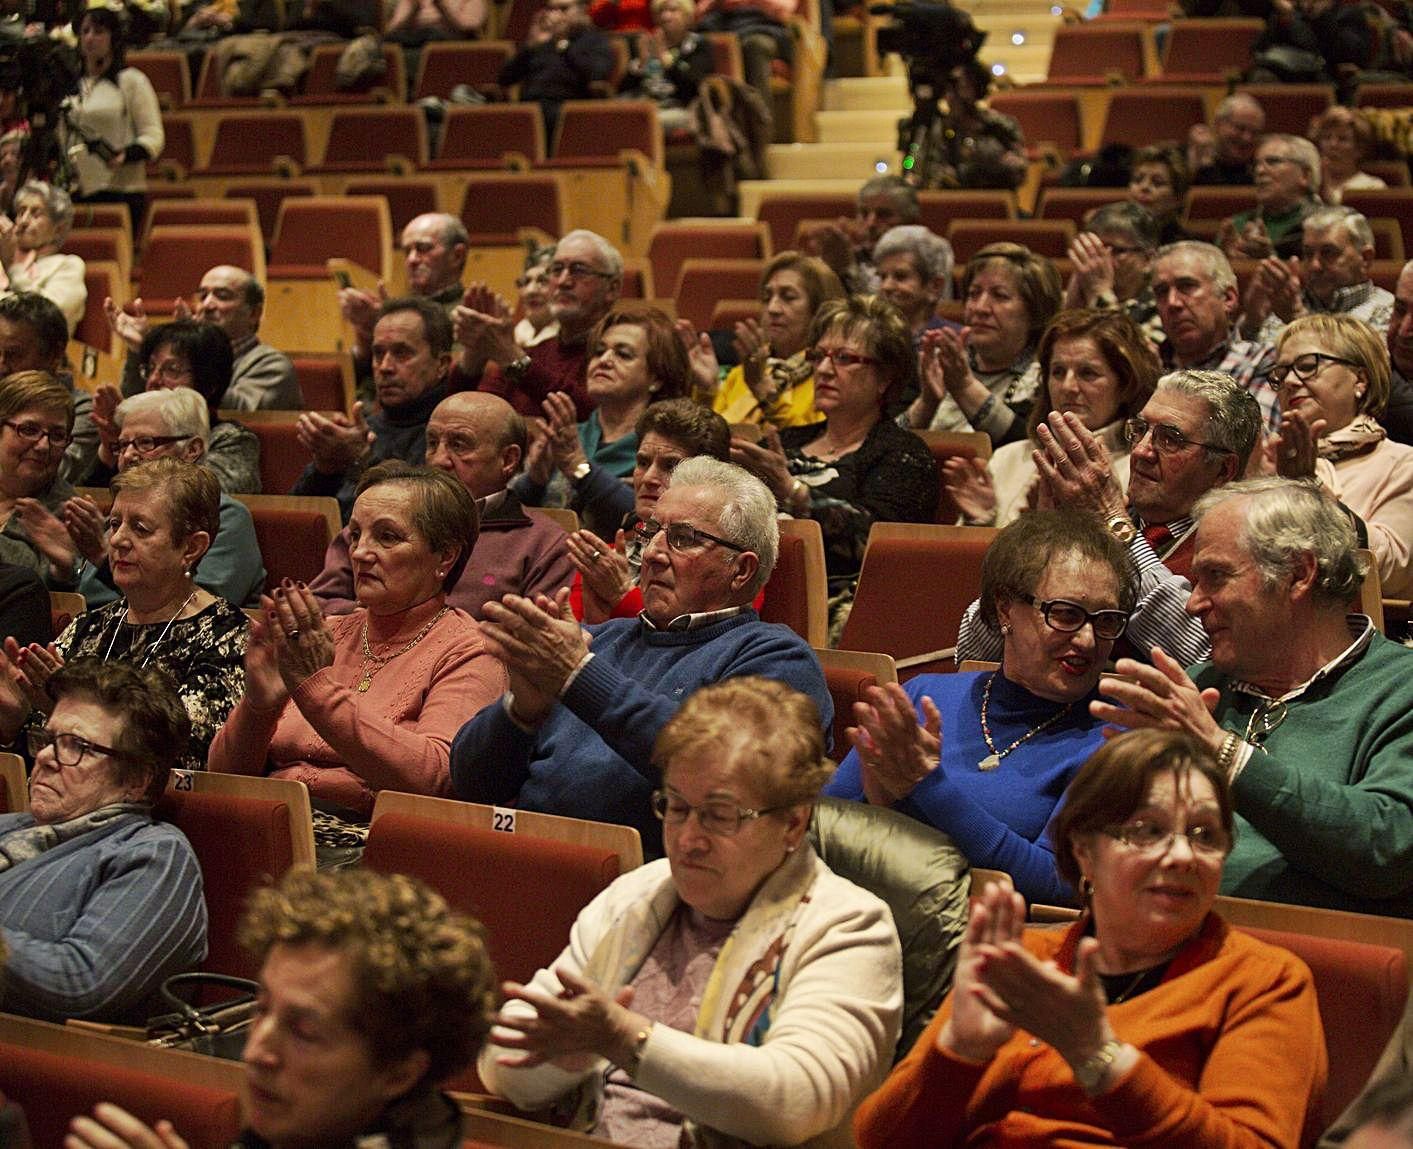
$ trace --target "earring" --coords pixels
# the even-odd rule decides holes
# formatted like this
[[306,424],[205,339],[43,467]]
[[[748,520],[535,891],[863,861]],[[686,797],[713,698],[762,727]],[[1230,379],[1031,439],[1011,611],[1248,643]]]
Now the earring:
[[1094,889],[1094,885],[1087,875],[1081,877],[1079,885],[1079,891],[1083,902],[1087,907],[1092,900]]
[[1007,623],[1002,623],[1000,627],[1000,631],[1003,636],[1009,636],[1012,632],[1013,628],[1011,624]]

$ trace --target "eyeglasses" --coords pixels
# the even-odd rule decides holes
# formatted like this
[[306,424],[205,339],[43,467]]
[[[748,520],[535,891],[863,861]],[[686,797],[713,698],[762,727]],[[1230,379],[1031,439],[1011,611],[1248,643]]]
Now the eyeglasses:
[[1265,379],[1272,388],[1278,391],[1287,386],[1287,381],[1292,372],[1299,384],[1309,383],[1321,372],[1324,364],[1339,364],[1358,369],[1363,365],[1349,359],[1317,352],[1303,354],[1286,363],[1275,363],[1266,374]]
[[1231,841],[1226,832],[1219,827],[1203,824],[1189,826],[1181,830],[1169,828],[1141,819],[1123,825],[1106,829],[1106,834],[1136,853],[1155,858],[1167,853],[1180,835],[1184,838],[1194,855],[1209,857],[1225,856],[1231,848]]
[[1274,166],[1284,163],[1289,163],[1294,164],[1299,162],[1295,158],[1288,156],[1257,156],[1253,162],[1253,167]]
[[140,457],[147,457],[161,447],[182,441],[191,436],[140,436],[132,439],[125,439],[119,438],[116,443],[117,454],[121,454],[130,449],[136,452]]
[[568,262],[554,261],[548,267],[548,274],[551,279],[566,277],[573,280],[591,276],[609,279],[614,278],[613,273],[601,270],[581,262]]
[[103,754],[116,758],[121,757],[121,753],[113,748],[96,743],[70,733],[50,731],[46,729],[30,729],[27,733],[27,743],[31,758],[35,757],[46,748],[52,746],[57,764],[62,767],[77,767],[86,754]]
[[1041,601],[1032,596],[1021,594],[1018,598],[1039,610],[1049,628],[1065,633],[1077,632],[1087,623],[1091,624],[1097,639],[1106,641],[1117,640],[1126,630],[1129,617],[1123,610],[1109,609],[1091,612],[1079,604],[1063,599]]
[[652,808],[658,819],[669,825],[682,825],[694,811],[700,826],[706,833],[720,837],[731,837],[738,834],[743,824],[787,807],[777,806],[758,809],[741,808],[726,802],[709,802],[699,806],[693,806],[674,793],[657,790],[651,796]]
[[661,532],[665,532],[667,543],[672,550],[680,552],[695,550],[710,541],[739,553],[745,553],[748,548],[696,528],[686,522],[676,522],[663,525],[653,518],[639,523],[635,530],[638,539],[645,547]]
[[1154,446],[1159,452],[1166,455],[1176,454],[1186,448],[1194,446],[1222,454],[1236,454],[1232,450],[1189,438],[1177,428],[1167,424],[1153,424],[1138,415],[1125,420],[1124,429],[1126,441],[1130,447],[1135,447],[1151,430]]
[[1127,255],[1143,254],[1148,250],[1142,247],[1104,242],[1104,246],[1114,257],[1121,257]]
[[180,380],[192,375],[192,367],[174,359],[169,359],[159,363],[147,363],[141,365],[141,374],[149,379],[154,374],[162,379],[172,381]]
[[6,420],[3,425],[11,428],[22,441],[29,444],[34,444],[47,437],[51,445],[62,450],[72,438],[69,432],[33,422],[21,422]]
[[860,364],[876,365],[880,362],[876,357],[859,354],[842,349],[833,349],[816,346],[805,351],[804,357],[811,365],[816,367],[826,358],[830,359],[836,368],[847,369]]

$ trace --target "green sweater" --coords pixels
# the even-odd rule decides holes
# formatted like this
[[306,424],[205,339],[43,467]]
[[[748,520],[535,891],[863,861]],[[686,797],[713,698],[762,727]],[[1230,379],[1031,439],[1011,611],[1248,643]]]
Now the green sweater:
[[[1254,753],[1234,785],[1238,839],[1225,867],[1221,893],[1283,902],[1314,905],[1400,917],[1413,917],[1413,651],[1376,634],[1362,656],[1318,683],[1289,705],[1287,717]],[[1222,694],[1214,716],[1223,727],[1243,735],[1258,699],[1232,690],[1229,678],[1204,661],[1190,671],[1199,688],[1216,687]]]

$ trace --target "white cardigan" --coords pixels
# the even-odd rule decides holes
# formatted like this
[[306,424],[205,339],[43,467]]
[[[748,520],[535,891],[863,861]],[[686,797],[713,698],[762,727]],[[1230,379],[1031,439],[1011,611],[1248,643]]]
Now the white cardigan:
[[[117,73],[116,83],[102,76],[90,85],[85,81],[86,93],[72,103],[72,119],[89,137],[99,137],[118,152],[135,143],[142,144],[151,160],[159,158],[165,142],[159,102],[151,83],[143,72],[127,66]],[[146,161],[123,162],[115,171],[82,146],[75,159],[82,195],[108,190],[125,193],[142,192],[146,186]]]
[[[899,1030],[902,1001],[901,949],[889,909],[881,900],[830,871],[806,842],[769,877],[723,947],[704,997],[696,1035],[654,1025],[635,1077],[636,1084],[670,1104],[696,1125],[697,1144],[852,1146],[849,1121],[856,1104],[880,1083],[890,1066]],[[551,968],[537,972],[532,987],[557,996],[562,987],[554,967],[584,973],[611,994],[632,979],[679,904],[667,860],[658,860],[620,877],[578,915],[569,944]],[[601,1059],[587,1069],[572,1072],[550,1063],[526,1070],[496,1064],[506,1050],[494,1044],[494,1029],[477,1065],[485,1086],[525,1109],[540,1109],[582,1084],[600,1092],[608,1064]],[[767,948],[788,927],[793,930],[780,963],[769,1028],[760,1046],[723,1043],[719,1035],[733,992]],[[530,1005],[516,1000],[505,1007],[508,1012],[534,1012]]]

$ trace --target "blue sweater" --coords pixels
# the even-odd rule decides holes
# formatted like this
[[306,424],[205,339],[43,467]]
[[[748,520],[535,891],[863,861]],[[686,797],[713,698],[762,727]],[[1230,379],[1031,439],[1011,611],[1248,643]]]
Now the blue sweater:
[[485,707],[459,731],[451,750],[451,776],[457,795],[463,800],[516,805],[522,809],[633,826],[642,834],[645,858],[662,856],[661,826],[651,811],[649,798],[659,779],[650,759],[657,734],[687,696],[702,685],[745,675],[758,675],[784,682],[810,696],[819,708],[824,731],[830,731],[834,708],[819,664],[808,644],[786,627],[765,623],[750,609],[723,621],[691,631],[652,631],[639,619],[615,619],[590,627],[593,655],[543,723],[530,733],[512,723],[500,701]]
[[[0,934],[9,950],[1,991],[4,1010],[58,1022],[72,1017],[119,1023],[142,1023],[153,1013],[151,1000],[165,977],[197,967],[207,953],[207,919],[200,868],[191,847],[179,830],[139,814],[128,814],[0,872]],[[28,813],[0,815],[0,844],[8,832],[35,825]]]
[[[979,718],[983,689],[990,672],[916,676],[903,686],[922,721],[921,696],[931,697],[941,714],[941,764],[895,807],[949,835],[973,865],[1006,871],[1027,901],[1064,904],[1073,901],[1075,895],[1058,874],[1046,829],[1078,767],[1102,744],[1102,724],[1087,713],[1091,695],[1075,704],[1068,716],[1006,755],[997,769],[983,773],[977,764],[991,752],[984,741]],[[1056,712],[1057,704],[1034,695],[997,673],[988,708],[988,722],[995,745],[999,751]],[[851,750],[826,788],[825,794],[863,801],[863,790],[858,752]]]

